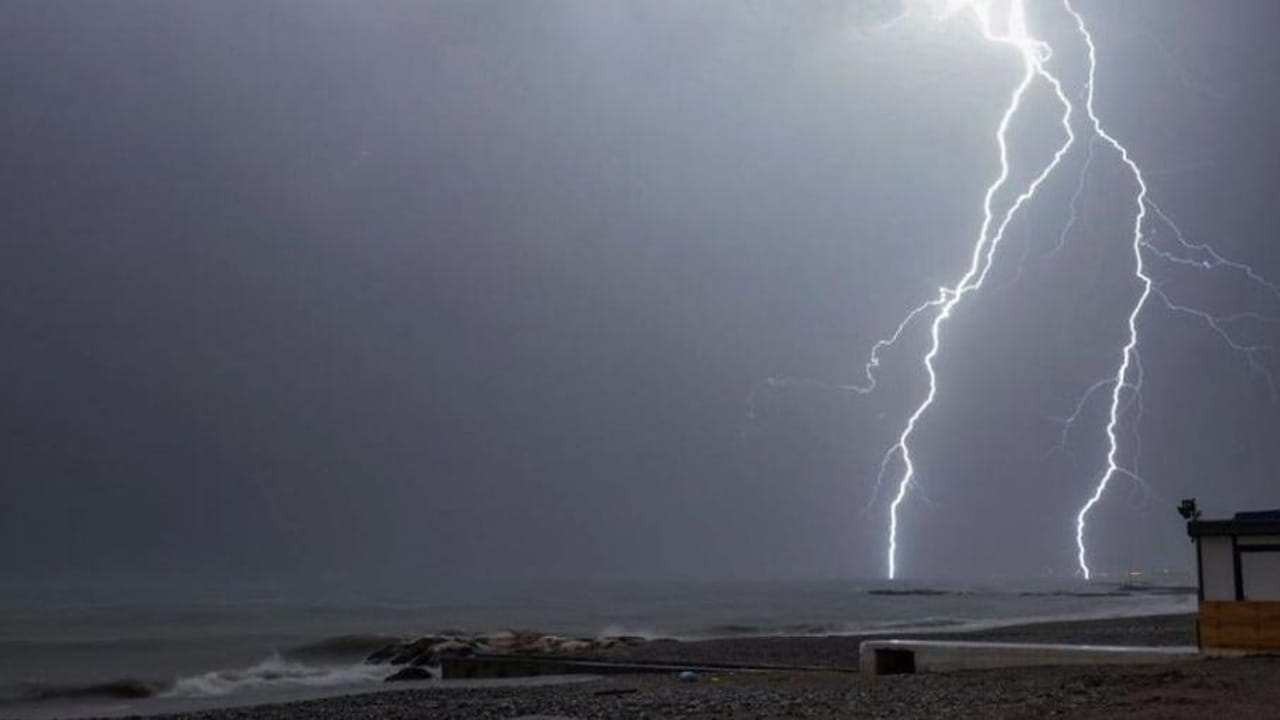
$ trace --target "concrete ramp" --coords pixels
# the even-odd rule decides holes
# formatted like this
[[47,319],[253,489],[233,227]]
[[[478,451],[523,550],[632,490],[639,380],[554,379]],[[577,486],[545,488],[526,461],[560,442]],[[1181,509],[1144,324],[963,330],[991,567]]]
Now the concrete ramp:
[[1148,664],[1197,659],[1201,657],[1196,647],[1140,647],[976,642],[956,641],[878,639],[861,642],[859,653],[860,673],[876,675],[1035,666],[1126,664]]

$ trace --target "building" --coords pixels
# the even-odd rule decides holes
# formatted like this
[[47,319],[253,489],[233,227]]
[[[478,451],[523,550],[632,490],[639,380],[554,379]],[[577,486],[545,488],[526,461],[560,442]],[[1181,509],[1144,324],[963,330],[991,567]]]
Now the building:
[[1224,520],[1200,520],[1193,501],[1186,501],[1182,510],[1189,519],[1187,530],[1196,545],[1199,594],[1198,641],[1203,650],[1250,651],[1280,651],[1280,510],[1237,513],[1233,518]]

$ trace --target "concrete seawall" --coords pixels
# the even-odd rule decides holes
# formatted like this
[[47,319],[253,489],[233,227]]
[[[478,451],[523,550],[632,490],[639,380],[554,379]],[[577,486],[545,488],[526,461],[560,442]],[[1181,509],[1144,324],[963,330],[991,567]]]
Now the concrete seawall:
[[914,640],[864,640],[859,649],[859,670],[866,674],[892,674],[1038,666],[1125,664],[1144,664],[1201,659],[1201,655],[1196,647],[1141,647]]

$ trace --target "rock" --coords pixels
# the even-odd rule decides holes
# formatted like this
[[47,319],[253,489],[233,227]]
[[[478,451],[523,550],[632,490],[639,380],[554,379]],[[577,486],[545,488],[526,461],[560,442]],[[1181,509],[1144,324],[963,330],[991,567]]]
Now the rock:
[[402,645],[400,650],[391,660],[391,664],[400,665],[414,662],[418,657],[431,652],[435,646],[447,641],[447,639],[439,636],[426,636]]
[[690,670],[685,670],[679,673],[678,678],[680,681],[687,682],[696,682],[698,678],[698,674]]
[[474,654],[475,649],[471,644],[457,640],[447,640],[436,645],[432,649],[432,653],[436,659],[447,657],[467,657]]
[[432,665],[439,665],[442,658],[447,657],[466,657],[474,654],[475,648],[469,643],[456,640],[444,640],[434,644],[413,658],[410,664],[415,666]]
[[411,666],[403,668],[395,673],[385,678],[384,682],[417,681],[433,679],[433,674],[424,668],[420,667]]
[[527,631],[499,631],[477,638],[477,640],[496,652],[535,652],[541,644],[548,642],[548,638],[554,641],[555,637]]
[[366,658],[366,663],[417,667],[438,665],[444,657],[465,657],[480,653],[517,654],[527,653],[536,654],[583,653],[622,644],[632,644],[640,638],[574,638],[523,631],[501,631],[478,636],[436,634],[401,640],[375,651]]
[[482,638],[483,643],[494,650],[508,650],[514,647],[517,641],[517,637],[515,633],[510,631],[498,631],[490,634]]
[[545,653],[553,653],[558,651],[562,643],[566,642],[567,639],[552,635],[545,635],[537,638],[518,650],[520,652]]
[[386,662],[391,659],[394,655],[398,654],[403,646],[403,642],[397,642],[388,645],[377,650],[372,653],[366,658],[365,662],[371,664],[378,664]]

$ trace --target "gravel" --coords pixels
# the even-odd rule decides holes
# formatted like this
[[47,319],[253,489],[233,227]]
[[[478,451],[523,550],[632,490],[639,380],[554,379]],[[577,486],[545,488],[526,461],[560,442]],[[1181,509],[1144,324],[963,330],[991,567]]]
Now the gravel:
[[374,694],[174,716],[174,720],[338,720],[402,720],[436,718],[479,719],[548,716],[564,718],[743,720],[750,718],[881,718],[918,719],[981,717],[985,720],[1051,717],[1082,718],[1201,718],[1210,710],[1224,717],[1275,717],[1280,693],[1280,659],[1260,658],[1118,668],[1040,668],[889,677],[866,677],[834,672],[725,674],[691,684],[660,676],[610,678],[576,685],[513,689],[457,690],[429,689]]
[[[1201,718],[1209,708],[1225,717],[1274,717],[1280,704],[1280,659],[1235,659],[1144,666],[1028,668],[871,678],[832,670],[797,672],[727,672],[700,675],[695,682],[682,682],[673,675],[619,676],[557,686],[464,688],[428,687],[166,716],[172,720],[373,720],[559,718],[679,719],[816,718],[1043,718]],[[787,638],[741,638],[692,642],[663,641],[609,653],[613,657],[695,664],[709,662],[846,667],[856,665],[858,637],[791,637]],[[895,637],[952,637],[982,640],[1106,644],[1193,645],[1195,624],[1190,616],[1157,617],[1029,625],[958,634],[899,634]]]

